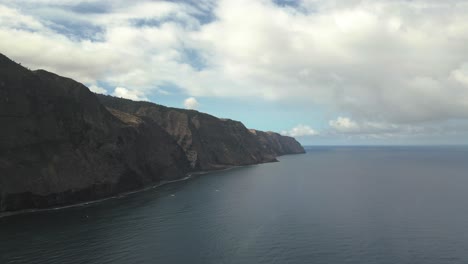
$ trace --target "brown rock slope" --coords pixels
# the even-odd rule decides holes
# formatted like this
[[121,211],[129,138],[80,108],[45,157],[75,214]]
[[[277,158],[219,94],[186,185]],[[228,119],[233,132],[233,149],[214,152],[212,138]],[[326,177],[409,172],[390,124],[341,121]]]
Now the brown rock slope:
[[239,165],[247,165],[275,161],[278,155],[304,153],[304,149],[294,138],[282,136],[276,133],[249,130],[240,122],[227,119],[220,119],[210,115],[196,111],[167,107],[147,102],[136,102],[131,100],[102,95],[97,95],[101,102],[106,106],[141,117],[146,117],[156,122],[170,134],[185,151],[193,169],[198,170],[210,170]]
[[123,192],[138,189],[165,180],[177,179],[184,176],[190,167],[183,151],[164,130],[151,120],[133,117],[127,114],[116,114],[117,118],[102,106],[94,94],[81,84],[45,71],[29,71],[0,54],[0,121],[3,125],[0,131],[0,212],[32,208],[42,208],[69,204],[97,199]]

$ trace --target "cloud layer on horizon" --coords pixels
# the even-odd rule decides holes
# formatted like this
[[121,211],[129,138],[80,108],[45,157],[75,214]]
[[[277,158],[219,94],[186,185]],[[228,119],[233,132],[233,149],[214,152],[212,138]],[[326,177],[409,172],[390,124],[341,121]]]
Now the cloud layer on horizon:
[[468,30],[468,3],[457,0],[446,1],[426,0],[404,1],[365,0],[337,1],[311,0],[297,1],[294,5],[266,0],[138,1],[96,1],[20,0],[12,2],[0,0],[0,51],[31,68],[43,68],[81,81],[96,91],[104,91],[98,83],[105,83],[114,89],[108,93],[137,100],[147,99],[150,93],[157,91],[164,92],[163,87],[168,84],[177,87],[189,97],[253,97],[268,101],[285,101],[299,105],[315,105],[334,116],[320,134],[375,135],[428,133],[440,123],[449,130],[465,129],[468,118]]

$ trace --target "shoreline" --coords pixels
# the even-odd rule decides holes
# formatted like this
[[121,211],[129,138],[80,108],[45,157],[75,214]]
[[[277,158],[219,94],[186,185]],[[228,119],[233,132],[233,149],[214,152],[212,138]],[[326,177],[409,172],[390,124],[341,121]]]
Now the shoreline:
[[71,208],[82,207],[95,204],[109,200],[115,199],[119,199],[124,198],[130,195],[151,190],[165,185],[188,180],[193,178],[193,176],[203,175],[212,173],[225,171],[237,168],[245,167],[269,163],[268,161],[263,163],[252,164],[246,165],[230,166],[218,169],[203,171],[191,172],[186,174],[186,176],[180,179],[169,181],[164,181],[157,184],[140,189],[126,192],[118,194],[105,198],[83,202],[67,205],[55,207],[35,209],[27,209],[15,211],[7,212],[0,212],[0,219],[8,217],[17,215],[37,213],[50,211],[61,210]]
[[82,207],[95,204],[109,200],[114,199],[119,199],[124,198],[130,195],[154,189],[168,184],[185,181],[193,178],[193,176],[203,175],[218,172],[227,171],[233,169],[259,165],[271,163],[280,162],[277,158],[284,156],[304,154],[306,153],[293,153],[291,154],[286,154],[277,156],[274,161],[269,161],[252,164],[240,165],[223,166],[218,169],[207,170],[203,171],[190,172],[186,174],[186,176],[180,179],[169,181],[164,181],[157,184],[140,189],[132,191],[122,193],[111,196],[110,197],[73,204],[55,207],[35,209],[27,209],[15,211],[7,212],[0,212],[0,219],[12,216],[36,213],[59,210],[78,207]]

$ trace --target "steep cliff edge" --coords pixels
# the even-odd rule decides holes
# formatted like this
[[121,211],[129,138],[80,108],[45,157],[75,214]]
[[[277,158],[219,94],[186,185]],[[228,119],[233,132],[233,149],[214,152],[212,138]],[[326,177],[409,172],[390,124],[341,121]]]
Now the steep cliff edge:
[[276,155],[297,154],[305,153],[304,149],[293,137],[285,136],[279,134],[271,131],[265,132],[252,129],[249,131],[255,135],[256,135],[257,139],[261,144],[264,149],[268,149],[271,152],[276,153]]
[[86,87],[75,81],[44,71],[31,72],[0,54],[0,120],[3,125],[0,131],[0,212],[32,208],[43,208],[81,202],[105,197],[122,192],[138,189],[156,182],[183,177],[189,168],[184,152],[163,129],[150,120],[138,119],[138,122],[126,122],[110,113]]
[[108,197],[123,192],[140,189],[164,181],[179,179],[191,171],[216,169],[275,161],[277,156],[286,154],[303,153],[304,149],[294,139],[274,133],[249,130],[240,122],[227,119],[221,119],[200,112],[166,107],[147,102],[139,102],[107,96],[93,94],[87,87],[73,80],[42,70],[30,71],[0,54],[0,122],[5,125],[0,130],[0,212],[61,206]]
[[245,165],[276,161],[276,157],[280,155],[304,153],[304,149],[294,138],[282,136],[276,133],[253,130],[249,130],[240,122],[228,119],[220,119],[210,115],[196,111],[167,107],[147,102],[140,102],[98,94],[99,100],[106,106],[141,117],[146,117],[156,122],[170,134],[184,150],[194,170],[209,170],[238,165]]

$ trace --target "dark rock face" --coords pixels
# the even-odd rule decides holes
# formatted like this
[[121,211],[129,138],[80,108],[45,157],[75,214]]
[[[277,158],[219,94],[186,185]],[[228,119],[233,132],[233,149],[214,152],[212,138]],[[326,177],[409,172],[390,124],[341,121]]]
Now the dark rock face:
[[245,165],[275,161],[278,155],[304,153],[304,149],[294,138],[282,136],[276,133],[248,130],[242,123],[228,119],[221,119],[197,111],[171,108],[147,102],[140,102],[103,95],[96,95],[104,105],[141,117],[146,117],[156,122],[170,134],[184,150],[194,170],[210,170],[239,165]]
[[278,155],[304,152],[302,146],[292,138],[269,132],[249,130],[240,122],[222,119],[195,111],[170,108],[146,102],[139,102],[91,93],[88,88],[77,82],[42,70],[31,72],[0,54],[0,120],[4,125],[0,131],[0,212],[66,205],[108,197],[122,192],[140,189],[160,182],[182,178],[190,171],[218,169],[233,166],[275,161]]
[[5,124],[0,131],[0,211],[11,211],[32,208],[41,208],[63,205],[102,198],[122,192],[138,189],[153,183],[183,177],[190,167],[183,151],[164,130],[150,120],[138,119],[135,123],[128,117],[119,119],[109,112],[85,86],[72,80],[43,71],[32,72],[11,61],[4,56],[0,56],[0,120]]
[[251,129],[250,132],[256,135],[257,139],[261,144],[263,149],[267,149],[272,152],[279,156],[279,155],[294,154],[300,154],[305,153],[304,149],[293,137],[285,136],[279,134],[274,132],[265,132]]

